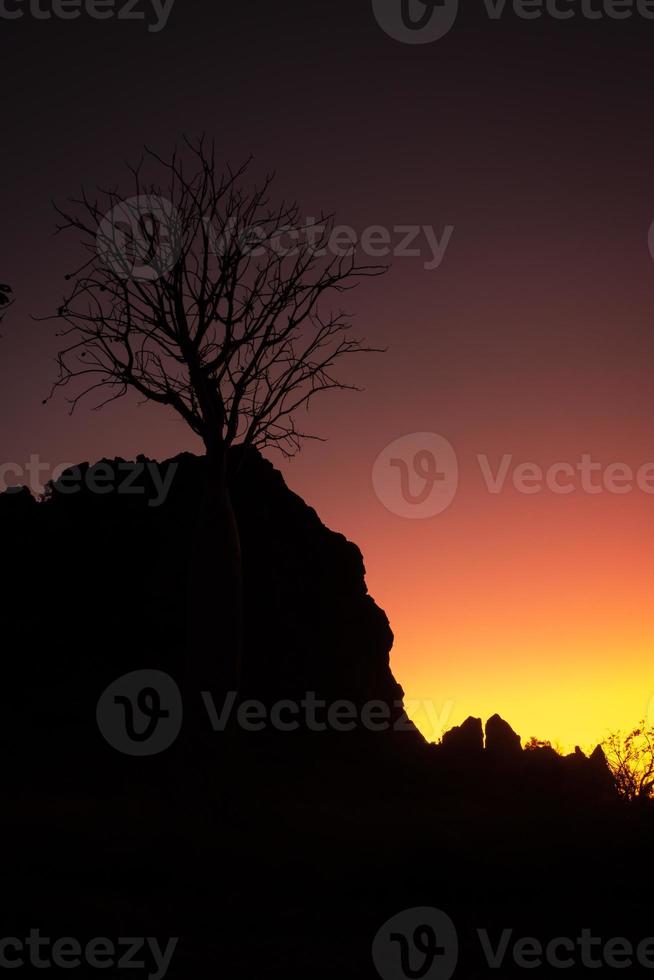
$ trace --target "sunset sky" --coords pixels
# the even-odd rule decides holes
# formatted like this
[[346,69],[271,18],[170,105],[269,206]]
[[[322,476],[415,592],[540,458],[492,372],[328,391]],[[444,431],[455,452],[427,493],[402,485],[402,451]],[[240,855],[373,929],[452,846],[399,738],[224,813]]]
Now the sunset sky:
[[[74,240],[52,237],[56,219],[50,203],[92,186],[119,182],[145,142],[166,153],[182,132],[209,134],[226,160],[238,162],[253,152],[258,167],[277,170],[279,195],[297,197],[307,217],[329,210],[360,232],[369,226],[415,225],[454,230],[439,268],[424,269],[431,255],[392,258],[390,272],[348,296],[358,332],[388,352],[357,363],[351,375],[366,391],[324,397],[310,415],[310,429],[328,440],[309,444],[295,461],[279,462],[290,486],[314,506],[326,524],[353,539],[364,553],[368,585],[395,630],[392,668],[410,701],[430,702],[448,726],[498,712],[522,735],[590,748],[611,729],[632,726],[645,716],[654,693],[653,561],[654,495],[636,487],[629,493],[586,493],[577,476],[572,493],[519,493],[508,476],[501,493],[489,493],[478,456],[495,472],[507,453],[512,464],[578,464],[585,454],[603,466],[654,464],[654,264],[647,238],[654,216],[654,135],[649,97],[654,20],[520,20],[509,9],[499,21],[489,19],[482,3],[468,5],[449,34],[433,44],[405,45],[383,33],[367,0],[223,4],[179,0],[159,34],[131,22],[0,20],[5,68],[13,93],[3,108],[2,254],[0,280],[13,284],[18,300],[2,330],[1,461],[22,464],[33,454],[52,464],[141,453],[162,458],[199,446],[174,416],[126,401],[95,415],[83,409],[69,419],[62,400],[41,406],[55,372],[52,326],[29,319],[57,307],[76,252]],[[423,520],[399,516],[381,502],[371,479],[375,460],[391,442],[413,433],[436,433],[449,441],[459,462],[458,490],[446,511]],[[411,710],[426,735],[437,738],[424,708]]]

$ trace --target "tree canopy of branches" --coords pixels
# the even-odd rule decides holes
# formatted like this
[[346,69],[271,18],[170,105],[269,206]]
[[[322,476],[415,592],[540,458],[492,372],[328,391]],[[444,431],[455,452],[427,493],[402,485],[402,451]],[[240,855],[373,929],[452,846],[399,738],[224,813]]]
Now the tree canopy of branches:
[[[67,345],[59,352],[59,375],[53,389],[75,385],[71,408],[90,395],[98,408],[132,390],[145,400],[172,407],[202,440],[208,454],[223,457],[231,444],[276,448],[291,456],[306,438],[316,438],[298,426],[297,417],[321,391],[357,387],[337,377],[336,366],[344,357],[376,349],[353,337],[347,312],[326,305],[355,286],[362,278],[380,274],[384,267],[358,264],[354,247],[332,254],[333,219],[323,216],[310,226],[302,222],[298,204],[270,203],[271,176],[248,190],[243,184],[251,164],[217,173],[214,146],[185,140],[182,150],[165,159],[147,149],[139,166],[130,169],[132,197],[125,199],[114,189],[100,190],[94,198],[85,194],[58,212],[62,219],[59,229],[77,232],[87,253],[86,262],[70,277],[75,283],[58,311]],[[145,180],[144,162],[163,175],[163,183]]]
[[12,304],[13,300],[11,298],[12,291],[10,286],[4,284],[0,284],[0,323],[2,323],[5,314],[7,310]]
[[619,732],[610,734],[603,744],[608,764],[614,777],[617,789],[621,797],[627,801],[650,799],[654,794],[654,729],[644,721],[637,728],[625,735]]

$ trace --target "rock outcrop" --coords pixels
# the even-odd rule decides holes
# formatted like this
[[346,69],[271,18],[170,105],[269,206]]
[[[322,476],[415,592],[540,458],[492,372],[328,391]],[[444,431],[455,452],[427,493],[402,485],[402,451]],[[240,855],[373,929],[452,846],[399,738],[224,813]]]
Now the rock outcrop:
[[[5,553],[11,557],[0,570],[5,620],[4,696],[11,700],[57,681],[64,686],[62,711],[74,718],[76,704],[94,705],[92,694],[123,673],[142,668],[159,668],[178,678],[184,671],[187,570],[204,460],[188,453],[159,464],[140,456],[135,463],[117,459],[71,468],[38,504],[25,489],[0,494],[0,523]],[[299,702],[309,694],[319,701],[347,700],[358,708],[369,702],[383,702],[389,709],[389,728],[403,713],[403,692],[390,670],[389,654],[394,638],[387,618],[367,591],[363,558],[357,546],[323,524],[314,510],[288,488],[280,472],[256,451],[236,455],[240,464],[233,482],[233,499],[240,530],[244,565],[245,617],[243,696],[270,704],[285,698]],[[28,622],[30,641],[19,658],[14,655]],[[215,623],[215,657],[221,657],[220,621]]]
[[486,721],[485,732],[485,749],[488,756],[497,762],[513,762],[522,752],[520,736],[516,734],[509,724],[496,714]]
[[459,781],[467,781],[473,789],[510,798],[519,797],[564,802],[567,798],[586,801],[612,800],[616,798],[615,784],[602,748],[598,746],[588,758],[579,748],[569,755],[561,755],[547,743],[538,743],[533,740],[523,750],[520,737],[505,720],[495,713],[484,725],[485,739],[482,733],[482,723],[480,719],[472,717],[445,733],[440,743],[434,747],[433,756],[446,775],[457,774]]
[[452,758],[456,757],[462,760],[473,759],[479,757],[483,749],[483,737],[482,722],[480,718],[470,716],[460,726],[456,726],[444,733],[442,740],[443,753]]

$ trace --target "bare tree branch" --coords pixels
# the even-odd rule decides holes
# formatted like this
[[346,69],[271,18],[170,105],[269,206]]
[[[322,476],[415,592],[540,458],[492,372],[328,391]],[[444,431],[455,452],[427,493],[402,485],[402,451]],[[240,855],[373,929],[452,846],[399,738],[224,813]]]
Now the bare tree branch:
[[0,324],[1,324],[7,311],[14,301],[11,299],[12,293],[11,287],[5,284],[0,284]]
[[615,780],[618,791],[621,797],[627,800],[648,799],[654,795],[654,729],[643,721],[639,727],[625,735],[619,732],[610,734],[603,744],[608,763]]

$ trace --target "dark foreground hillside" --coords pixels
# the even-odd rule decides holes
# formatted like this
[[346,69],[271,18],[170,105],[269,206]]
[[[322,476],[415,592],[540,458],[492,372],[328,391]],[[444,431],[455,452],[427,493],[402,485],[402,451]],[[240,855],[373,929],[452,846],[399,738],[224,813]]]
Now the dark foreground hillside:
[[[126,492],[127,464],[112,460],[101,472],[83,469],[38,505],[26,492],[1,495],[3,646],[1,697],[3,860],[2,936],[25,940],[34,929],[43,937],[75,937],[80,947],[102,936],[117,948],[124,937],[156,937],[162,946],[179,936],[165,973],[168,977],[290,978],[455,977],[583,974],[595,968],[649,974],[646,945],[630,956],[620,937],[636,947],[654,933],[652,814],[649,806],[627,807],[616,799],[601,753],[560,757],[544,748],[526,752],[502,719],[470,719],[435,746],[428,746],[403,716],[402,691],[388,667],[392,636],[386,616],[366,592],[362,557],[355,546],[323,526],[314,511],[290,491],[270,464],[254,453],[244,463],[233,490],[242,535],[246,585],[245,673],[242,696],[262,705],[254,725],[229,724],[196,747],[179,735],[166,750],[149,755],[124,754],[112,736],[113,700],[102,695],[117,679],[136,671],[161,672],[174,681],[184,672],[185,578],[201,461],[188,455],[161,466],[172,475],[164,495],[145,462]],[[103,969],[84,958],[65,972],[73,976],[160,976],[152,959],[128,974],[106,951]],[[320,724],[334,702],[346,702],[335,723]],[[292,731],[272,721],[275,705],[285,721],[300,718]],[[15,944],[1,949],[8,959],[20,955]],[[374,702],[377,725],[364,712]],[[164,724],[176,724],[175,707]]]

